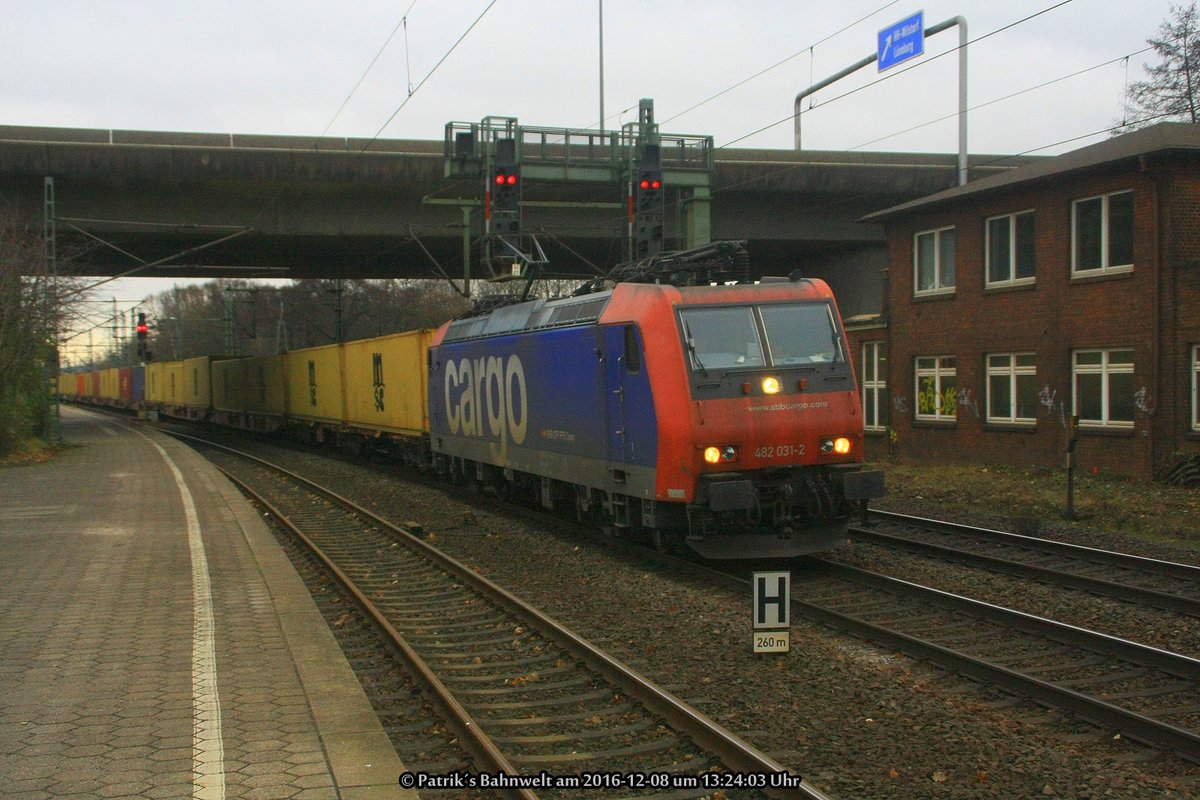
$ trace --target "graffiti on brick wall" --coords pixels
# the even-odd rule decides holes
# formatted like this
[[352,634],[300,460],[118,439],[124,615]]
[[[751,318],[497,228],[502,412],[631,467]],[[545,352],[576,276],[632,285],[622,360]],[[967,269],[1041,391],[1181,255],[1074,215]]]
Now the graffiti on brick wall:
[[981,418],[979,406],[977,401],[969,388],[965,387],[958,390],[957,399],[958,407],[968,409],[973,412],[976,418]]
[[1067,415],[1065,409],[1065,402],[1057,397],[1057,391],[1047,384],[1039,392],[1038,396],[1040,405],[1046,409],[1046,416],[1051,417],[1056,416],[1055,411],[1057,410],[1058,421],[1063,429],[1067,430]]
[[898,414],[908,414],[907,397],[897,394],[893,396],[893,405]]
[[1154,408],[1151,402],[1151,398],[1147,387],[1143,385],[1134,395],[1135,407],[1144,414],[1151,415],[1154,413]]

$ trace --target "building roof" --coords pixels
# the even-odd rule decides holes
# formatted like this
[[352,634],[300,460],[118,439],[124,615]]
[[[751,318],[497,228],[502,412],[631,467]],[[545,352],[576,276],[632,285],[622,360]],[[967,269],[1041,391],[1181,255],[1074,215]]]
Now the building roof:
[[1165,151],[1187,151],[1200,152],[1200,124],[1167,122],[1108,139],[1058,156],[1023,165],[1004,173],[981,179],[873,213],[861,218],[860,222],[880,222],[903,214],[1026,183]]

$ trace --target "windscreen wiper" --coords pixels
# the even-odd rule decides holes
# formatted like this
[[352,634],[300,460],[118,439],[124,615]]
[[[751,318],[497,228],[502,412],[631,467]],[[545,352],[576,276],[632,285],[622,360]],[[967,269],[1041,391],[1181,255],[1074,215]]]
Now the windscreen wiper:
[[689,324],[685,320],[683,323],[685,335],[685,341],[692,358],[694,364],[697,366],[704,377],[708,377],[708,372],[700,359],[694,343],[694,338],[691,333]]

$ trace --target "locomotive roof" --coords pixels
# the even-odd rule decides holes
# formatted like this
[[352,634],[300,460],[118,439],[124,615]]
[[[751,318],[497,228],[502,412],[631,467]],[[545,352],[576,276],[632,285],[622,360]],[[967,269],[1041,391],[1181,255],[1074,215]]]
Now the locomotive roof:
[[582,296],[548,300],[540,299],[500,307],[482,315],[451,321],[442,342],[446,343],[456,341],[500,335],[523,331],[585,324],[597,322],[612,295],[612,290]]
[[[676,298],[665,302],[737,302],[790,299],[802,298],[812,300],[832,299],[828,286],[820,279],[765,277],[757,285],[721,285],[686,287],[644,283],[621,283],[614,289],[578,296],[547,300],[539,299],[498,307],[486,313],[450,321],[439,344],[531,331],[598,323],[617,292],[628,301],[637,296],[650,292]],[[627,302],[618,302],[614,309],[620,312],[628,312]],[[744,294],[749,287],[755,290],[753,298]]]

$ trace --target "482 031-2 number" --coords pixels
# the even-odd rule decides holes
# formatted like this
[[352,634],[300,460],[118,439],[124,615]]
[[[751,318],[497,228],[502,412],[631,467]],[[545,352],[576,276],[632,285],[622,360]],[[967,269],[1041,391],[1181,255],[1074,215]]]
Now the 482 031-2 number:
[[763,446],[756,448],[754,454],[756,458],[763,459],[793,457],[805,455],[806,448],[804,444],[795,445],[789,444],[772,446]]

